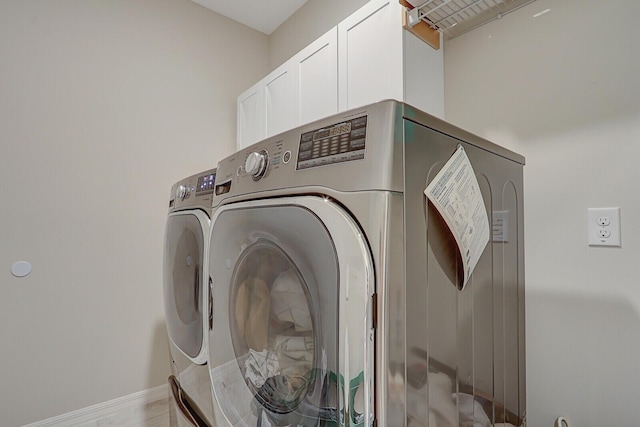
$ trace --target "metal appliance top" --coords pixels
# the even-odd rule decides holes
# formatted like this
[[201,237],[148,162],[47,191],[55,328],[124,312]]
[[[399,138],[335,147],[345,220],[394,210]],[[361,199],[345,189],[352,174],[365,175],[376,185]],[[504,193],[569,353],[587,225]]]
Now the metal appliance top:
[[188,209],[201,209],[210,214],[212,203],[212,199],[216,178],[216,173],[217,169],[213,168],[185,178],[177,182],[172,186],[169,201],[169,212],[178,211]]
[[226,199],[249,195],[258,198],[264,193],[279,190],[290,193],[307,192],[322,192],[322,187],[345,192],[378,190],[404,192],[404,163],[412,160],[404,158],[404,120],[411,121],[520,164],[524,164],[524,157],[421,111],[407,104],[392,100],[387,100],[341,113],[313,122],[266,139],[233,154],[219,162],[212,206],[217,206]]

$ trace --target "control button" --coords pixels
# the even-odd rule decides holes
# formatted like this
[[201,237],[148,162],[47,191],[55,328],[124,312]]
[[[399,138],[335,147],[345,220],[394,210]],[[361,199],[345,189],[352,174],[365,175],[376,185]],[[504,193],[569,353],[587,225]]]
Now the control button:
[[306,133],[302,135],[301,136],[301,143],[305,142],[312,141],[314,132],[313,131],[311,132]]
[[361,127],[366,126],[367,118],[368,117],[365,116],[352,120],[352,128],[357,128]]
[[244,167],[240,166],[237,168],[236,175],[236,176],[240,176],[243,170],[243,168]]
[[365,145],[365,140],[363,137],[362,139],[354,140],[352,140],[350,144],[352,149],[363,148]]
[[313,142],[311,141],[307,142],[304,142],[300,144],[300,151],[306,151],[311,149],[313,145]]
[[366,132],[366,128],[360,128],[362,129],[357,129],[352,131],[351,134],[351,139],[355,139],[362,138],[365,136]]
[[251,175],[254,180],[258,180],[262,178],[267,170],[268,162],[268,154],[266,150],[261,150],[258,152],[252,152],[246,157],[244,168],[247,174]]
[[286,151],[283,155],[282,159],[283,163],[287,164],[291,159],[291,151]]
[[299,155],[299,161],[302,161],[310,159],[312,156],[312,155],[311,151],[306,151],[304,152],[300,152]]
[[354,160],[363,159],[364,157],[364,150],[359,150],[361,151],[353,152],[349,153],[349,160]]

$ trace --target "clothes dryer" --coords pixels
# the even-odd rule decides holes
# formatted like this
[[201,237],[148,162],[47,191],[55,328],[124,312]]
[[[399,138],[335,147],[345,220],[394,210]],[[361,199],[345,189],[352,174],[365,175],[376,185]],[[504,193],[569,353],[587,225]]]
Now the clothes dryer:
[[[481,422],[522,424],[525,410],[523,229],[522,214],[523,157],[397,101],[384,101],[330,117],[266,139],[219,162],[214,196],[209,261],[212,283],[212,321],[208,341],[209,367],[217,426],[460,426]],[[461,256],[442,217],[426,199],[424,190],[460,146],[464,149],[473,168],[490,222],[496,211],[504,221],[500,238],[492,235],[465,287],[461,287]]]
[[165,231],[164,254],[164,295],[165,315],[169,340],[172,374],[169,379],[169,383],[178,426],[211,426],[213,416],[212,411],[211,389],[207,367],[208,293],[209,270],[207,261],[209,240],[211,206],[216,174],[215,168],[184,179],[174,184],[171,190],[169,204],[169,212]]

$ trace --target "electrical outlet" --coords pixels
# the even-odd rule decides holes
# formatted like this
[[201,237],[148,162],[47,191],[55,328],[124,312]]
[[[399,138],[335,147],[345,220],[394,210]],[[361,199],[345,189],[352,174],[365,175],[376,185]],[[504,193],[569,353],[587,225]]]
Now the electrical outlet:
[[600,246],[621,247],[620,222],[620,208],[588,208],[588,244],[591,246]]
[[611,231],[606,228],[601,228],[603,229],[598,230],[598,237],[602,239],[606,239],[611,237]]

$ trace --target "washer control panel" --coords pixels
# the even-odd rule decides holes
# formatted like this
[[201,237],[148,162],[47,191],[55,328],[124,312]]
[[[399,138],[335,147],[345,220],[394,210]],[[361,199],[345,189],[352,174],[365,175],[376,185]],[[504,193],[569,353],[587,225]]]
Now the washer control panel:
[[214,193],[214,198],[237,194],[242,194],[271,189],[285,188],[294,183],[319,182],[314,173],[303,173],[319,166],[337,164],[364,159],[368,133],[374,132],[367,111],[361,110],[354,114],[346,115],[331,121],[326,119],[316,125],[311,124],[299,129],[294,129],[264,140],[252,146],[237,152],[219,163]]
[[366,137],[367,115],[304,133],[300,137],[296,169],[303,169],[330,164],[360,159],[364,159]]

